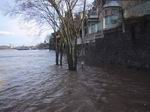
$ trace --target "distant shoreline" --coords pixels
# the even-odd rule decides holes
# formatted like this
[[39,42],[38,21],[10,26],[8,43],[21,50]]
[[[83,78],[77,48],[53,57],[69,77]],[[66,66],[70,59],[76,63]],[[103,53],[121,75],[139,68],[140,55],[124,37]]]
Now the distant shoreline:
[[0,50],[17,50],[12,48],[6,49],[1,49],[0,47]]

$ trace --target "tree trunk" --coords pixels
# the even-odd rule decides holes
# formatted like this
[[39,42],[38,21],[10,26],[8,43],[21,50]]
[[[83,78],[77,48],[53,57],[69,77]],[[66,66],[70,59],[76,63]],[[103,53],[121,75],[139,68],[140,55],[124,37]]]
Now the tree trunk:
[[60,49],[60,66],[62,66],[63,53],[63,46],[61,44]]
[[56,60],[56,65],[59,65],[59,52],[58,41],[56,37],[56,34],[55,36],[55,50],[56,54],[56,58],[55,62]]
[[68,69],[72,71],[76,71],[77,69],[77,52],[76,45],[77,47],[76,43],[76,41],[74,47],[68,45],[66,49],[67,49],[67,57],[68,65]]
[[56,52],[56,65],[59,65],[59,53],[57,49]]
[[69,70],[74,71],[78,70],[77,69],[76,63],[73,58],[75,57],[70,55],[66,58],[68,58],[68,66]]
[[74,57],[70,51],[69,53],[69,49],[70,49],[67,45],[66,49],[68,50],[66,51],[67,59],[68,69],[72,71],[76,71],[76,67],[74,62],[73,59]]

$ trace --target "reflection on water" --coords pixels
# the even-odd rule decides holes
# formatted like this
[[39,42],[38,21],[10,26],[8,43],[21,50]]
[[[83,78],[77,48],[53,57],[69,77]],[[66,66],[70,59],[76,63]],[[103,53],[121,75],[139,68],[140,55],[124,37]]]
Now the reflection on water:
[[137,72],[129,70],[114,68],[94,68],[86,67],[84,71],[79,70],[76,72],[69,72],[65,67],[61,68],[54,65],[55,56],[54,52],[49,52],[44,50],[42,51],[0,51],[0,112],[150,112],[150,78],[149,73]]

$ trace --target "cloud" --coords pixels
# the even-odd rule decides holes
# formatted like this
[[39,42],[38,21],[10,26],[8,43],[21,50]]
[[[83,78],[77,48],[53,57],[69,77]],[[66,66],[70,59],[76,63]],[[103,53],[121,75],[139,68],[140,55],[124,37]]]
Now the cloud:
[[0,31],[0,36],[11,36],[16,34],[14,32],[4,31]]
[[[19,17],[13,18],[8,17],[10,16],[4,16],[0,11],[0,44],[10,44],[8,43],[19,45],[34,45],[44,41],[45,38],[47,34],[51,33],[52,32],[49,28],[48,26],[44,26],[44,28],[42,25],[42,27],[38,25],[38,24],[33,21],[29,22],[24,21],[20,18]],[[0,6],[1,4],[1,0],[0,1]]]

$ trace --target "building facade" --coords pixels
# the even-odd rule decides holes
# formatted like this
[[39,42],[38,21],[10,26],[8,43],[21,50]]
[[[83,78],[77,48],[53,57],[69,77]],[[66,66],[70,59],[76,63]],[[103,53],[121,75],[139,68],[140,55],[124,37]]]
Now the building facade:
[[95,1],[93,5],[94,5],[92,9],[88,11],[87,22],[85,28],[85,33],[86,31],[84,41],[86,43],[93,42],[96,41],[94,40],[98,38],[102,38],[104,37],[103,32],[103,30],[106,30],[117,27],[117,26],[121,25],[122,19],[122,8],[120,4],[118,4],[120,3],[116,1],[104,0],[97,0],[99,1]]

